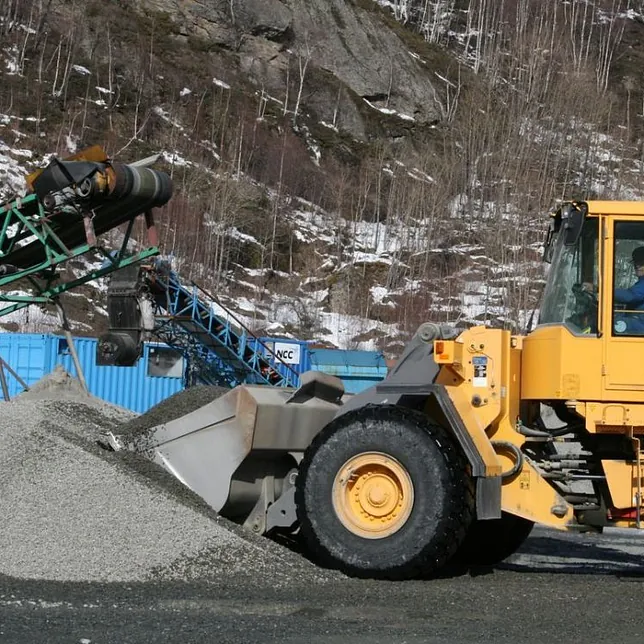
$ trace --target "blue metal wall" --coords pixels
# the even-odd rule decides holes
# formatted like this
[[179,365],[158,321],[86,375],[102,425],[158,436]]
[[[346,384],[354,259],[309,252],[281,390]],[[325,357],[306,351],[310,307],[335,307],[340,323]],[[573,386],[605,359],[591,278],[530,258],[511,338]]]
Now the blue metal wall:
[[[143,356],[134,367],[96,366],[95,357],[97,340],[85,338],[74,338],[74,343],[89,391],[94,395],[112,403],[139,413],[143,413],[161,401],[183,389],[183,373],[178,377],[149,376],[148,370],[150,351],[161,345],[153,344],[145,344]],[[77,375],[66,339],[54,337],[54,348],[49,372],[57,365],[62,365],[71,375]]]
[[[109,402],[140,413],[144,412],[159,402],[183,389],[184,385],[181,370],[172,376],[150,374],[151,353],[165,346],[151,343],[145,345],[143,358],[133,367],[119,367],[99,366],[95,364],[96,339],[86,338],[73,338],[89,389],[92,394]],[[290,365],[301,374],[310,369],[328,373],[342,379],[347,393],[358,393],[383,379],[388,372],[384,356],[380,352],[349,351],[333,349],[313,349],[308,347],[306,342],[291,340],[277,340],[273,338],[261,338],[273,349],[273,343],[298,345],[299,363]],[[59,336],[40,334],[0,333],[0,355],[28,385],[32,385],[54,369],[58,365],[62,365],[72,376],[77,374],[65,339]],[[23,390],[13,377],[7,374],[10,396],[15,396]]]
[[378,352],[344,350],[332,349],[315,349],[309,348],[310,369],[320,371],[339,377],[343,382],[347,393],[358,393],[384,379],[387,374],[387,367],[385,359],[382,353]]
[[283,350],[291,347],[296,348],[297,362],[290,364],[299,374],[309,370],[321,371],[338,377],[343,380],[347,393],[358,393],[384,379],[387,373],[387,365],[382,352],[368,351],[329,349],[320,349],[310,348],[308,342],[296,340],[268,338],[264,337],[260,340],[274,351],[278,348]]
[[[84,338],[74,338],[74,342],[89,390],[92,394],[113,404],[141,413],[168,397],[183,389],[182,373],[179,377],[157,376],[150,376],[148,372],[150,352],[162,345],[146,344],[143,357],[134,367],[119,367],[99,366],[95,364],[96,339]],[[65,339],[60,336],[36,334],[2,333],[0,337],[0,355],[18,374],[28,385],[32,385],[54,369],[58,365],[62,365],[72,376],[77,374]],[[18,394],[23,390],[12,376],[8,375],[9,392],[12,397]]]
[[[39,380],[47,373],[51,372],[51,347],[50,336],[41,334],[0,333],[0,355],[9,365],[28,385],[32,385]],[[14,396],[21,392],[22,388],[10,374],[6,373],[10,396]]]

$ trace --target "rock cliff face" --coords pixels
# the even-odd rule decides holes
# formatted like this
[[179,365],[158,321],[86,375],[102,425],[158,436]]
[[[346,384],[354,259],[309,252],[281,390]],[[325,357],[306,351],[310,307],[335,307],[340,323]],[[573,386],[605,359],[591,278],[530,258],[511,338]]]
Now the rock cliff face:
[[302,92],[299,108],[313,113],[317,119],[332,124],[359,139],[370,138],[365,115],[370,110],[382,110],[380,114],[397,115],[408,123],[426,124],[438,120],[436,89],[425,64],[398,30],[392,20],[372,2],[355,3],[337,0],[136,0],[132,4],[140,15],[164,15],[173,25],[173,38],[186,41],[200,41],[217,56],[218,51],[232,54],[242,72],[257,86],[287,104],[287,109],[295,109],[302,80]]
[[[597,0],[585,26],[566,3],[487,3],[411,0],[390,5],[416,7],[403,27],[380,0],[65,0],[35,3],[28,0],[1,0],[0,5],[0,195],[22,187],[22,177],[54,153],[62,157],[98,142],[115,158],[130,161],[156,153],[175,180],[176,196],[157,218],[163,252],[175,256],[179,273],[214,292],[261,334],[287,333],[355,348],[366,339],[384,348],[428,319],[518,325],[540,295],[541,266],[538,262],[543,215],[561,196],[635,199],[641,193],[643,121],[635,112],[643,97],[634,80],[641,69],[642,13],[615,14],[614,2]],[[426,43],[420,20],[432,15],[437,37]],[[88,333],[100,332],[86,308],[76,315]],[[570,70],[575,52],[586,51],[592,25],[589,59]],[[600,68],[608,74],[608,88],[595,82]],[[607,66],[604,44],[615,47],[611,66]]]

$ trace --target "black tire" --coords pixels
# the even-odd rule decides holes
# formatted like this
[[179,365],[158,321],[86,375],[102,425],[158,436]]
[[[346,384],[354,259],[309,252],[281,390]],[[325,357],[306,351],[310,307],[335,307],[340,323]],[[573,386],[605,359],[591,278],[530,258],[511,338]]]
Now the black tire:
[[[452,557],[465,537],[474,515],[474,500],[473,485],[464,456],[445,429],[429,422],[425,416],[417,412],[393,406],[369,406],[347,413],[334,421],[318,435],[306,452],[298,473],[295,497],[302,541],[309,552],[322,565],[338,569],[351,576],[370,578],[402,579],[435,573]],[[414,500],[410,515],[397,532],[378,539],[365,538],[346,528],[334,510],[332,495],[333,484],[337,474],[349,459],[364,452],[379,452],[394,458],[406,469],[414,488]]]
[[506,559],[519,549],[530,534],[535,522],[504,512],[501,519],[485,520],[478,520],[473,522],[463,543],[455,555],[453,561],[458,564],[470,566],[491,566],[497,564]]

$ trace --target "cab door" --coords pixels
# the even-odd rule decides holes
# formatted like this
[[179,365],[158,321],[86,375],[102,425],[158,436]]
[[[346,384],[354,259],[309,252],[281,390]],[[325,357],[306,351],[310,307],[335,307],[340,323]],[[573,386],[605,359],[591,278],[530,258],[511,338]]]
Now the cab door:
[[604,387],[607,392],[619,390],[644,391],[644,310],[639,309],[637,304],[620,304],[615,297],[615,289],[627,289],[633,286],[638,280],[632,261],[632,253],[635,248],[644,245],[644,221],[632,217],[604,218],[604,241],[602,327],[605,351],[602,371]]

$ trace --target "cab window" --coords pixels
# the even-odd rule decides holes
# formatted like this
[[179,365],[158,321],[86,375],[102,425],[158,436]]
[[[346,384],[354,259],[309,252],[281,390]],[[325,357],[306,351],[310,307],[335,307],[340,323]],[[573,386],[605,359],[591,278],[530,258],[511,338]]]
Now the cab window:
[[613,298],[613,312],[612,329],[613,335],[626,336],[644,336],[644,222],[615,222],[614,235]]
[[585,221],[580,237],[575,245],[565,245],[564,236],[560,234],[556,240],[539,316],[539,324],[563,324],[573,333],[577,335],[597,334],[598,311],[597,298],[595,290],[598,282],[598,219],[590,218]]

